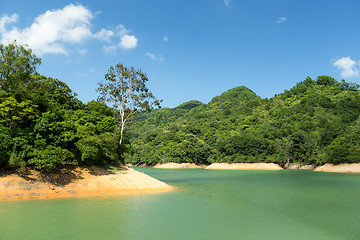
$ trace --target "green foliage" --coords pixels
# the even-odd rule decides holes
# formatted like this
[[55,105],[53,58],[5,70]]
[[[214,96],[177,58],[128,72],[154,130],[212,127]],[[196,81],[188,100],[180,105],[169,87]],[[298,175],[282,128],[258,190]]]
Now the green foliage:
[[334,78],[327,76],[324,75],[322,76],[317,77],[316,82],[318,85],[322,85],[327,86],[335,85],[337,82]]
[[6,126],[10,129],[14,129],[16,128],[21,124],[25,124],[30,122],[36,118],[38,113],[37,112],[37,105],[34,105],[31,100],[25,100],[19,103],[16,99],[12,97],[8,97],[3,100],[0,104],[0,123]]
[[5,96],[10,97],[10,96],[15,97],[18,101],[19,94],[24,91],[26,91],[27,87],[31,84],[31,75],[36,72],[36,68],[41,62],[40,58],[38,58],[34,55],[32,53],[31,49],[26,49],[25,47],[17,45],[15,41],[14,43],[6,46],[0,43],[0,88]]
[[98,138],[93,136],[88,136],[88,137],[80,139],[76,144],[80,152],[81,156],[81,162],[85,164],[86,165],[95,165],[100,163],[101,162],[100,143]]
[[37,119],[36,123],[34,127],[34,134],[37,141],[34,145],[39,145],[39,147],[44,147],[44,145],[50,145],[59,146],[65,148],[72,148],[74,143],[77,139],[76,132],[76,127],[74,123],[70,121],[65,120],[61,115],[58,115],[52,112],[48,111],[48,112],[43,113],[41,117]]
[[[307,78],[292,88],[270,99],[262,99],[247,87],[239,87],[229,90],[214,98],[207,105],[197,101],[189,101],[173,109],[157,109],[151,112],[146,112],[161,103],[146,88],[147,76],[139,70],[118,65],[110,68],[105,77],[107,83],[100,83],[98,90],[101,94],[101,101],[94,101],[84,104],[77,99],[75,94],[64,82],[37,74],[36,68],[40,61],[31,51],[14,43],[7,46],[0,45],[0,167],[31,167],[43,170],[59,168],[65,165],[97,165],[118,164],[122,162],[151,165],[161,162],[193,162],[199,164],[207,164],[213,162],[275,162],[280,164],[293,163],[320,164],[325,163],[360,162],[360,96],[359,85],[355,83],[339,82],[328,76],[320,76],[315,80]],[[114,108],[108,107],[103,101],[114,103]],[[127,126],[134,117],[139,120]],[[129,132],[123,132],[126,126]]]
[[141,112],[153,110],[153,107],[160,107],[160,101],[156,99],[154,95],[150,92],[146,85],[148,80],[147,75],[140,70],[136,70],[132,67],[127,67],[121,64],[117,64],[114,68],[112,65],[105,76],[106,83],[100,82],[99,81],[97,90],[100,94],[99,101],[106,102],[112,104],[115,111],[115,116],[116,122],[120,129],[120,138],[119,143],[121,146],[125,129],[134,118],[135,114]]
[[36,169],[47,169],[47,170],[59,168],[57,167],[70,164],[74,165],[74,154],[68,150],[57,146],[48,145],[45,149],[35,149],[33,153],[33,156],[29,162],[29,164],[33,164]]
[[99,165],[118,164],[122,161],[122,155],[128,150],[128,139],[123,140],[126,144],[120,148],[118,144],[119,138],[119,131],[116,127],[113,109],[98,101],[92,101],[85,105],[78,100],[75,94],[64,82],[37,74],[36,67],[40,63],[40,59],[35,56],[27,49],[14,43],[7,46],[0,45],[0,167],[9,167],[13,168],[24,167],[29,167],[41,170],[49,170],[62,167],[66,165],[90,165],[95,164]]
[[356,163],[360,162],[360,117],[346,128],[345,132],[337,137],[332,141],[330,145],[326,146],[324,151],[325,151],[321,158],[320,158],[322,162],[328,162],[336,164],[344,162],[352,163]]
[[251,100],[257,100],[261,98],[254,93],[254,92],[247,88],[243,86],[241,86],[229,90],[225,92],[219,96],[215,97],[211,100],[210,104],[215,104],[228,105],[223,103],[228,102],[226,101],[235,103],[240,101],[244,101],[247,102]]
[[201,103],[203,102],[193,100],[191,101],[189,101],[180,105],[175,108],[180,109],[185,109],[189,110],[196,107],[200,106],[204,106],[206,104]]
[[7,164],[9,159],[10,159],[11,147],[11,137],[10,132],[8,128],[0,124],[0,167],[5,165]]
[[28,89],[24,94],[27,98],[31,98],[35,104],[39,106],[39,111],[45,111],[48,109],[52,109],[52,111],[60,111],[60,109],[75,110],[79,109],[83,107],[81,102],[76,98],[77,94],[73,92],[67,85],[67,84],[59,80],[37,74],[31,76],[32,82]]
[[194,162],[198,163],[225,162],[275,162],[283,165],[287,163],[318,164],[329,162],[360,162],[360,149],[357,137],[356,122],[360,114],[360,96],[357,84],[348,83],[344,81],[340,83],[328,76],[320,76],[315,80],[307,78],[292,88],[270,99],[262,99],[246,87],[239,87],[231,89],[216,97],[209,104],[202,104],[196,101],[187,102],[173,109],[160,109],[149,113],[138,115],[138,121],[130,127],[132,150],[132,154],[127,155],[125,161],[131,163],[153,165],[159,162]]
[[105,103],[93,100],[86,104],[85,109],[101,114],[101,115],[112,116],[114,115],[114,110],[108,107]]

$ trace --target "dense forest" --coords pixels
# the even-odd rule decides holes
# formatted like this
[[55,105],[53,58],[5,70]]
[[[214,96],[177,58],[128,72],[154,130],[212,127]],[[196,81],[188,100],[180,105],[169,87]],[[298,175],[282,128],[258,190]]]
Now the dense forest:
[[0,153],[0,168],[21,168],[28,167],[43,170],[50,170],[66,166],[118,164],[122,160],[122,155],[126,150],[126,142],[120,146],[118,143],[120,136],[114,120],[114,110],[103,103],[96,101],[91,101],[85,104],[76,98],[76,94],[62,81],[41,75],[36,72],[36,67],[41,63],[41,59],[32,54],[31,50],[15,44],[11,44],[7,46],[0,45]]
[[214,98],[207,104],[196,101],[190,101],[172,109],[166,108],[139,115],[138,121],[130,127],[131,143],[132,148],[131,153],[126,156],[126,163],[151,165],[168,162],[190,162],[198,164],[207,164],[215,162],[273,162],[283,165],[287,163],[310,164],[318,165],[326,163],[360,162],[360,98],[359,85],[354,83],[340,82],[329,76],[319,76],[315,81],[309,77],[298,83],[291,89],[269,99],[263,99],[246,87],[235,87]]
[[[35,70],[41,63],[41,59],[32,54],[31,50],[14,44],[8,46],[0,45],[0,168],[33,168],[41,170],[57,169],[65,166],[116,165],[120,163],[144,164],[149,166],[166,162],[192,162],[198,164],[207,164],[215,162],[273,162],[282,165],[288,163],[311,164],[319,165],[325,163],[360,162],[360,96],[359,85],[354,83],[340,82],[329,76],[320,76],[315,80],[308,77],[289,90],[268,99],[263,99],[246,87],[233,88],[214,98],[207,104],[196,101],[189,101],[173,109],[165,108],[136,114],[136,121],[127,127],[119,127],[114,108],[110,107],[102,101],[91,101],[85,104],[80,101],[72,90],[62,81],[41,75]],[[139,84],[136,88],[144,91],[137,95],[132,93],[125,98],[120,99],[124,105],[128,105],[131,96],[136,100],[135,109],[152,110],[151,104],[159,105],[160,101],[156,100],[144,85],[147,80],[146,75],[118,64],[115,71],[112,67],[106,77],[113,83],[120,79],[123,89],[113,89],[112,85],[100,85],[104,97],[107,91],[118,95],[118,91],[129,92],[123,77],[116,74],[124,74]],[[122,122],[128,121],[133,114],[127,107],[120,113]],[[141,80],[135,77],[140,74]],[[115,95],[108,98],[114,99]]]

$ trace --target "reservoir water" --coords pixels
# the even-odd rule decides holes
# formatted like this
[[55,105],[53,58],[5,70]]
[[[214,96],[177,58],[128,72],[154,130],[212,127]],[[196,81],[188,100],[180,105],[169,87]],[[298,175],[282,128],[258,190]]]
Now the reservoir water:
[[188,169],[171,170],[166,169],[135,168],[176,187],[175,191],[166,193],[141,195],[83,198],[44,200],[7,201],[0,202],[0,240],[27,239],[45,240],[67,239],[90,240],[135,240],[139,239],[160,240],[193,240],[262,239],[335,239],[360,239],[360,174],[328,173],[315,172],[307,170],[251,171]]

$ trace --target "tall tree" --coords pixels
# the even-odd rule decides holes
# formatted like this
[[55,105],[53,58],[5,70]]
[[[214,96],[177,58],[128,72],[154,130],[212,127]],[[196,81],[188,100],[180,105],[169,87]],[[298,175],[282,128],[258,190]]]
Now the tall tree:
[[115,118],[120,129],[120,137],[119,144],[121,145],[123,138],[124,129],[134,118],[136,113],[151,110],[155,107],[160,107],[160,102],[149,90],[146,86],[148,79],[147,75],[139,69],[137,70],[132,67],[127,67],[122,64],[117,64],[114,68],[112,65],[105,75],[105,83],[99,81],[97,90],[100,94],[99,100],[112,104],[115,110]]
[[32,53],[31,49],[26,49],[25,47],[17,45],[15,41],[14,43],[6,46],[0,44],[0,91],[2,91],[8,96],[21,95],[23,91],[25,91],[31,82],[31,78],[30,76],[36,72],[36,67],[41,63],[41,59],[37,57]]

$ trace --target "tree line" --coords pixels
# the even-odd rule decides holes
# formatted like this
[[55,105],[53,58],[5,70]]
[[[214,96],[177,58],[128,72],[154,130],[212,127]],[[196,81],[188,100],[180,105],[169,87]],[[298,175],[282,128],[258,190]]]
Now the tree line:
[[270,98],[263,99],[246,87],[238,87],[231,89],[216,97],[206,104],[196,101],[190,101],[173,108],[160,108],[160,103],[145,85],[148,79],[146,74],[139,70],[119,64],[111,67],[97,89],[100,97],[85,104],[81,102],[67,84],[57,79],[40,75],[36,70],[41,63],[41,59],[35,56],[30,49],[15,43],[5,46],[0,44],[0,168],[33,168],[41,170],[50,170],[67,166],[116,165],[124,163],[151,165],[167,162],[190,162],[200,164],[209,164],[215,162],[273,162],[282,165],[289,163],[312,164],[360,162],[360,93],[358,84],[338,81],[328,76],[319,76],[314,80],[309,77],[298,83],[292,88]]
[[214,98],[207,104],[196,101],[190,101],[172,109],[168,108],[156,110],[150,113],[145,113],[138,116],[138,121],[130,126],[131,144],[131,153],[127,154],[125,161],[129,163],[151,165],[167,162],[190,162],[200,164],[208,164],[216,162],[272,162],[284,165],[288,163],[309,164],[320,165],[326,163],[349,163],[360,162],[360,98],[359,85],[355,83],[339,82],[328,76],[319,76],[314,80],[308,77],[303,81],[299,82],[292,88],[269,99],[262,99],[249,89],[245,87],[238,87],[229,90]]
[[52,170],[70,166],[109,165],[120,165],[124,160],[124,154],[130,148],[129,140],[124,131],[137,112],[150,110],[154,107],[159,106],[159,102],[146,87],[147,76],[139,70],[128,68],[120,64],[110,68],[105,77],[105,82],[100,82],[97,90],[99,94],[98,100],[93,100],[85,104],[81,102],[67,84],[57,79],[40,75],[36,70],[41,63],[41,59],[35,56],[29,48],[17,45],[15,42],[6,46],[0,44],[0,168],[34,168],[40,170]]

